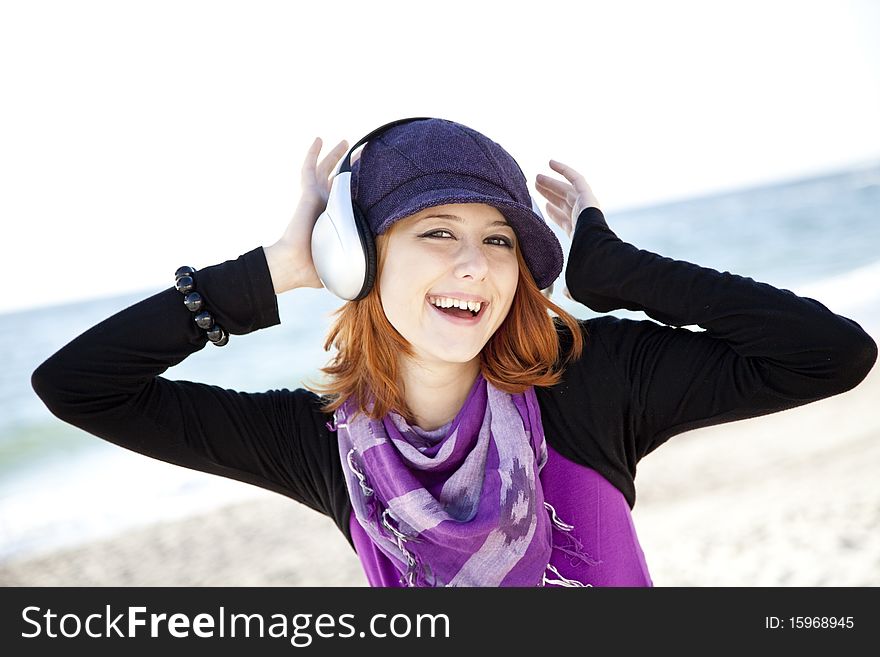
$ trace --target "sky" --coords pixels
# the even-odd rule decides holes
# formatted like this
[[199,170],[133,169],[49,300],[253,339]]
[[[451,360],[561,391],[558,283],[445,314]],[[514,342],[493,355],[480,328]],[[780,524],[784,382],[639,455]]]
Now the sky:
[[461,122],[489,136],[516,157],[533,187],[536,174],[556,175],[547,164],[552,157],[584,174],[610,220],[615,211],[857,167],[880,161],[880,2],[866,0],[693,2],[483,1],[428,3],[337,0],[325,3],[254,1],[30,2],[0,4],[0,219],[6,244],[0,264],[0,313],[144,290],[145,296],[169,287],[178,266],[207,267],[277,241],[297,204],[300,167],[312,139],[321,136],[327,150],[344,138],[351,144],[381,124],[409,116],[436,116]]

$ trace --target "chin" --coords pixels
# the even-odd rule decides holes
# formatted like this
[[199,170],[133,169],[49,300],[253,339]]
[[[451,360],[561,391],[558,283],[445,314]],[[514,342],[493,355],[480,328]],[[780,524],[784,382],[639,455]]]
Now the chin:
[[463,364],[468,363],[479,357],[482,348],[475,351],[471,348],[466,350],[462,350],[450,348],[438,350],[435,343],[431,349],[421,349],[422,353],[427,357],[433,360],[451,363],[459,363]]

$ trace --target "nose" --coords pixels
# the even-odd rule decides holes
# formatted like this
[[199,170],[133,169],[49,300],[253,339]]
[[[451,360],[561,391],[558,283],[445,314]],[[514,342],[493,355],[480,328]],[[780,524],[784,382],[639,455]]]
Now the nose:
[[473,244],[464,240],[461,247],[458,251],[455,267],[455,277],[468,277],[478,281],[484,280],[489,270],[489,262],[482,244]]

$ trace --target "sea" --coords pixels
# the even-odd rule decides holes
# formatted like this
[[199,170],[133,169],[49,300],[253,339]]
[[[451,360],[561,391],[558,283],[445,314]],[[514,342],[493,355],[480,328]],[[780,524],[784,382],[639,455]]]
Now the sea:
[[[31,374],[40,363],[79,334],[113,314],[161,290],[144,289],[125,295],[0,314],[0,559],[0,563],[82,543],[161,520],[181,518],[230,503],[275,494],[244,483],[175,466],[120,448],[59,420],[48,411],[31,387]],[[748,277],[819,301],[834,312],[854,320],[875,337],[880,333],[880,161],[823,175],[620,211],[605,210],[607,223],[623,241],[665,256]],[[323,290],[308,288],[279,295],[280,325],[242,336],[232,336],[229,344],[221,349],[210,345],[163,373],[164,378],[204,382],[242,391],[303,388],[304,381],[321,381],[320,370],[332,355],[322,350],[334,311],[342,302]],[[553,300],[578,318],[594,318],[597,313],[563,296],[564,276],[554,285]],[[621,310],[610,314],[635,319],[649,319],[644,313]],[[569,240],[553,225],[567,255]]]

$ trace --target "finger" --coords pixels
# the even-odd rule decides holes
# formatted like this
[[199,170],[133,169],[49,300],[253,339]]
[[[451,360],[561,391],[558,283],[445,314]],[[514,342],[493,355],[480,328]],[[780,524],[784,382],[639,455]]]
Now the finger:
[[311,184],[314,180],[315,164],[322,145],[321,137],[317,137],[312,143],[307,151],[301,170],[301,182],[304,184]]
[[548,189],[552,191],[557,195],[564,198],[569,198],[569,194],[574,192],[574,188],[567,182],[557,180],[541,174],[538,174],[536,181],[536,187]]
[[544,185],[539,182],[536,182],[536,190],[551,201],[561,205],[567,202],[568,198],[567,194],[561,194],[547,186]]
[[572,230],[572,224],[570,214],[570,212],[566,212],[551,203],[547,203],[545,206],[550,217],[565,231],[567,235],[570,235]]
[[582,175],[571,167],[555,160],[550,159],[549,163],[551,168],[560,173],[573,183],[578,182],[586,182]]
[[[564,211],[567,211],[571,209],[573,201],[569,201],[569,194],[561,195],[540,185],[536,185],[537,191],[550,201],[550,203]],[[573,195],[573,190],[571,190],[571,194]]]
[[570,210],[577,201],[578,197],[577,191],[570,186],[566,186],[563,195],[542,186],[535,186],[538,191],[562,210],[566,211]]
[[566,229],[566,225],[570,223],[570,214],[566,208],[561,208],[553,203],[545,203],[545,207],[553,220],[562,227]]
[[571,167],[555,160],[550,160],[551,167],[563,174],[572,184],[574,188],[574,194],[570,198],[573,203],[578,196],[585,194],[592,196],[593,195],[591,187],[583,176]]
[[323,179],[328,177],[341,158],[346,152],[348,148],[348,142],[343,139],[324,158],[318,168],[318,179]]

